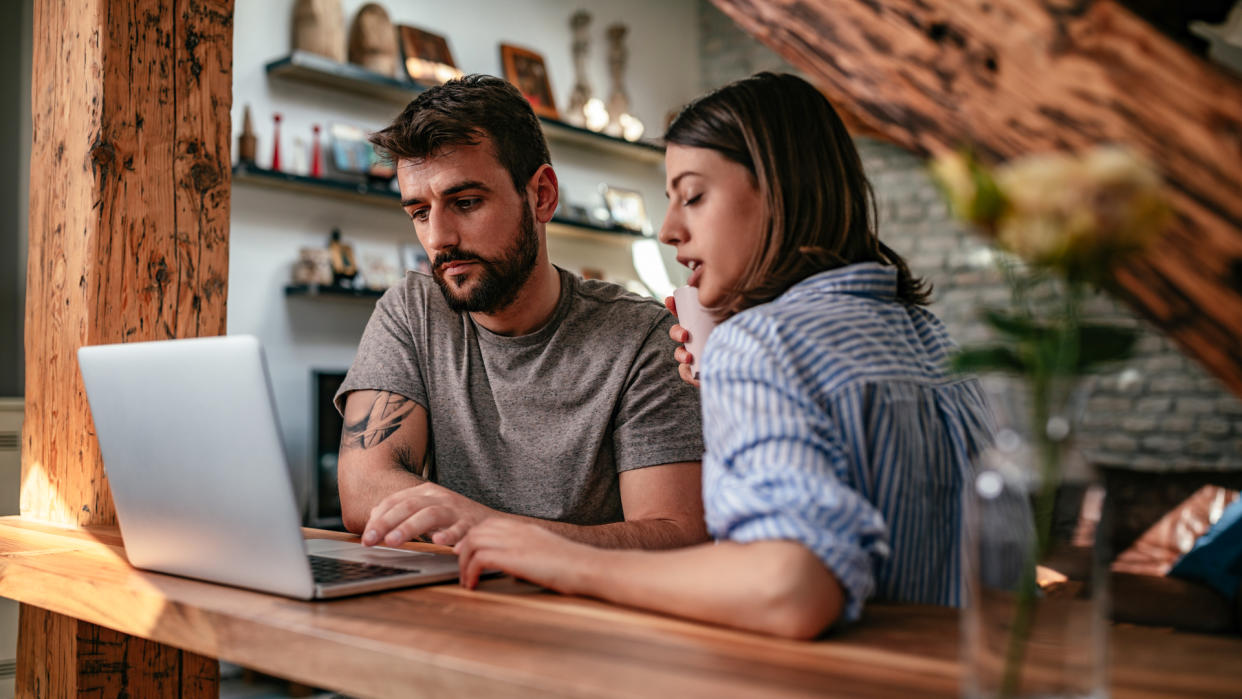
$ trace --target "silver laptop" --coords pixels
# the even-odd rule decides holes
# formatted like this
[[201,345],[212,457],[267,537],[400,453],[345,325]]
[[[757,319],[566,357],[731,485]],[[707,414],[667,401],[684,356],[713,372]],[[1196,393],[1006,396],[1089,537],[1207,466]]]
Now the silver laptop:
[[327,539],[304,539],[261,345],[249,335],[82,347],[78,357],[127,556],[135,567],[305,599],[324,598],[457,579],[457,557],[378,547]]

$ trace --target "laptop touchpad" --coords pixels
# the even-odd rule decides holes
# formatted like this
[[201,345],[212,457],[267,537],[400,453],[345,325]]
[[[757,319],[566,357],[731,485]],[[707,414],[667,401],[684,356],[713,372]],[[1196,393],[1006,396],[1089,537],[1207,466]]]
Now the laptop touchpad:
[[436,554],[384,547],[365,547],[357,543],[323,539],[306,539],[306,546],[308,554],[377,565],[415,569],[427,564],[429,558],[435,558]]

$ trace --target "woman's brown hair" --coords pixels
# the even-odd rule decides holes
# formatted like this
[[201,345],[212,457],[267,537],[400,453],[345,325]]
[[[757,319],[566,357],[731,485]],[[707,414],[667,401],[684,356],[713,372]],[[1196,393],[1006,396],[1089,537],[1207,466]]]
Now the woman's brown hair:
[[819,272],[861,262],[877,262],[897,268],[897,298],[906,304],[928,304],[931,290],[924,280],[914,277],[903,259],[877,238],[874,196],[857,151],[839,116],[827,99],[806,81],[793,75],[764,72],[730,84],[696,100],[681,111],[664,136],[666,143],[714,150],[750,171],[766,208],[768,229],[737,285],[714,310],[726,316],[772,300],[798,282]]

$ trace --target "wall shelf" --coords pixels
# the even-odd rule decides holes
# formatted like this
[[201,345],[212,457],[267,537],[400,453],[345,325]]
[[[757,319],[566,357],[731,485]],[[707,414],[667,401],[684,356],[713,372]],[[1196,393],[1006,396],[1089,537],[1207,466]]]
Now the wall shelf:
[[[353,64],[341,63],[319,55],[303,51],[295,51],[288,55],[270,62],[266,66],[267,76],[289,81],[316,85],[389,102],[403,106],[427,88],[411,81],[397,79],[374,72]],[[646,141],[632,142],[584,129],[558,120],[539,117],[548,140],[594,149],[641,162],[655,164],[662,163],[664,150],[660,145]]]
[[[233,169],[233,182],[317,196],[327,196],[396,211],[400,198],[400,194],[382,186],[292,174],[239,163]],[[645,237],[625,229],[600,226],[555,217],[546,228],[550,234],[627,245]]]
[[340,63],[329,58],[305,51],[294,51],[288,55],[270,62],[265,66],[268,76],[298,82],[311,84],[404,105],[425,88],[415,83],[383,75],[350,63]]
[[380,298],[385,293],[384,290],[377,290],[368,288],[352,289],[342,287],[314,284],[287,284],[285,288],[285,295],[289,297],[325,297],[347,299],[365,299],[373,301]]

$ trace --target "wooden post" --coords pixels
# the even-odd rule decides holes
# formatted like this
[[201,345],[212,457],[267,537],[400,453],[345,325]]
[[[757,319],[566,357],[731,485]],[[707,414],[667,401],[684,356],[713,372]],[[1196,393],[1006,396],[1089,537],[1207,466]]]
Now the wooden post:
[[1171,336],[1236,393],[1242,395],[1242,150],[1242,80],[1193,55],[1112,0],[712,0],[735,22],[808,74],[834,103],[899,145],[924,155],[969,144],[986,159],[999,160],[1041,151],[1077,149],[1104,142],[1124,143],[1147,155],[1163,171],[1177,216],[1168,234],[1150,253],[1118,270],[1119,296]]
[[[76,349],[82,345],[220,334],[225,330],[230,180],[232,0],[36,0],[34,8],[30,230],[26,324],[26,401],[21,496],[22,516],[69,525],[113,522],[115,517],[76,360]],[[216,662],[27,606],[22,607],[17,694],[24,697],[92,693],[196,696],[216,693]]]

